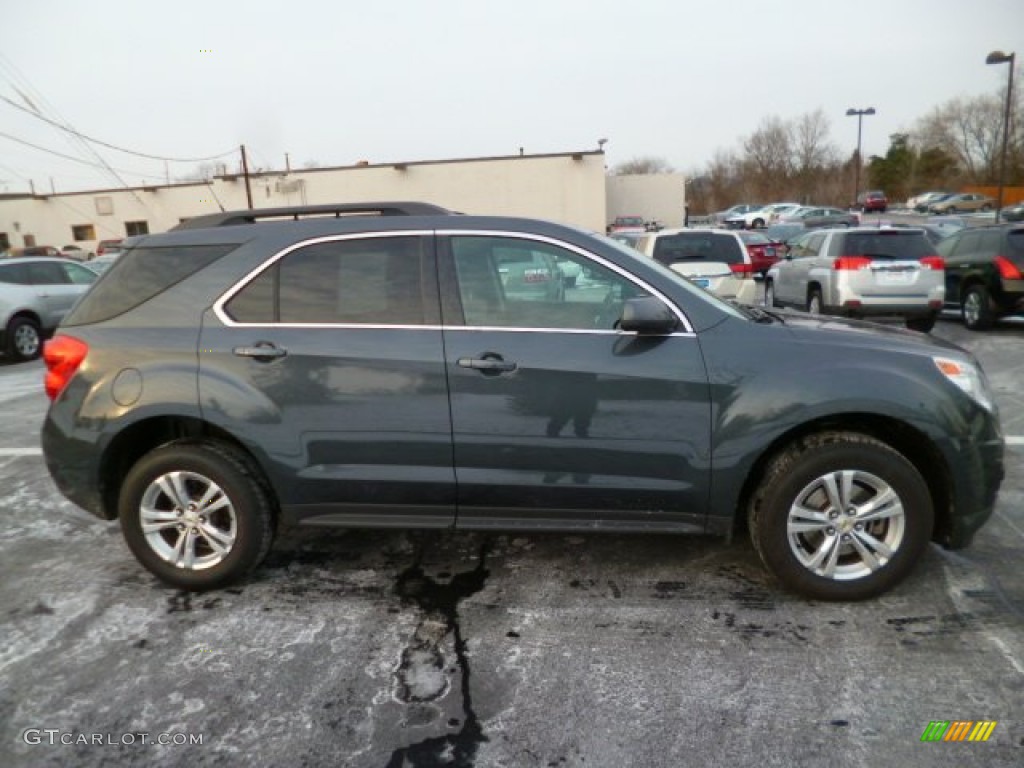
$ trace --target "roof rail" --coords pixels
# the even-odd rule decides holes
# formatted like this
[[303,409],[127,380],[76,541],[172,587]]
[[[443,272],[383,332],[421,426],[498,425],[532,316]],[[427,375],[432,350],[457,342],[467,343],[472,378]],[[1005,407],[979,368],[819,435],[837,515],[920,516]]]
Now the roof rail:
[[262,221],[298,220],[307,217],[327,217],[332,215],[338,218],[352,216],[406,216],[429,215],[453,215],[452,211],[432,204],[412,201],[406,202],[400,201],[318,205],[238,210],[198,216],[188,219],[173,227],[170,231],[250,224]]

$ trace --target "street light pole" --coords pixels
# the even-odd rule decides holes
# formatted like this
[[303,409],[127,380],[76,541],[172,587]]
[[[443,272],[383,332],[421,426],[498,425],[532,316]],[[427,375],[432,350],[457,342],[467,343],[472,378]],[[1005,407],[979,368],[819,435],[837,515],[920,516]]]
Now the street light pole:
[[855,177],[855,185],[854,202],[855,206],[859,193],[859,181],[861,165],[861,155],[862,121],[863,116],[876,114],[876,110],[872,107],[864,109],[859,109],[849,108],[846,113],[846,116],[857,116],[858,121],[857,149],[856,154]]
[[1006,169],[1006,161],[1010,118],[1013,80],[1015,61],[1015,51],[1008,54],[999,51],[992,51],[986,58],[986,64],[990,65],[995,64],[1008,63],[1009,69],[1003,128],[1001,156],[995,218],[995,222],[999,224],[1003,203]]

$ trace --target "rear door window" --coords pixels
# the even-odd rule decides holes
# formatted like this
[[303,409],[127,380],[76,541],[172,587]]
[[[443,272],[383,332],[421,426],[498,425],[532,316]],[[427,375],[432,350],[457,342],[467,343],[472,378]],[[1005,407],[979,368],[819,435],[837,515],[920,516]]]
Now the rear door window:
[[59,285],[71,282],[58,262],[30,262],[25,265],[28,276],[28,283],[34,285]]
[[254,278],[225,304],[225,312],[238,323],[276,323],[320,325],[420,325],[437,322],[436,298],[430,302],[425,300],[426,285],[436,285],[433,277],[426,281],[424,277],[432,268],[428,259],[429,241],[419,236],[344,239],[318,243],[292,251]]
[[28,284],[28,277],[24,269],[24,264],[9,264],[7,265],[0,265],[0,283],[15,284]]

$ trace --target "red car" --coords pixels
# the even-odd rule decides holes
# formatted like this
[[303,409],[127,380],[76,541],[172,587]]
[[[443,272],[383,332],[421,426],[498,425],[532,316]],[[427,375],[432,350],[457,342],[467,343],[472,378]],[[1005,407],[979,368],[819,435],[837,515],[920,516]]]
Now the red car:
[[879,190],[863,192],[858,197],[857,202],[857,206],[863,213],[874,211],[883,213],[887,210],[888,202],[884,192]]
[[763,276],[781,257],[775,243],[763,234],[751,231],[738,231],[737,233],[743,241],[751,260],[752,271]]

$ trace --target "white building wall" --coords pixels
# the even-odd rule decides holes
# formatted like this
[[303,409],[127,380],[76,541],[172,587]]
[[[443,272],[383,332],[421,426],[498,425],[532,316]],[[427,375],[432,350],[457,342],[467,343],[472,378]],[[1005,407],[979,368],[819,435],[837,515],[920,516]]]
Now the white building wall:
[[[250,177],[255,208],[387,200],[420,200],[466,213],[544,218],[598,231],[604,230],[606,215],[604,153],[590,152],[375,165],[261,174]],[[12,247],[23,247],[26,235],[34,235],[36,244],[60,246],[71,243],[92,250],[98,240],[126,236],[125,222],[146,221],[150,233],[167,231],[182,219],[218,211],[248,208],[242,176],[225,176],[203,183],[75,193],[36,197],[0,198],[0,232],[6,233]],[[72,226],[93,224],[96,239],[75,242],[72,237]]]
[[609,223],[617,216],[640,215],[647,221],[655,221],[665,227],[683,227],[686,203],[685,176],[680,173],[659,173],[655,174],[615,175],[607,178],[607,213]]

